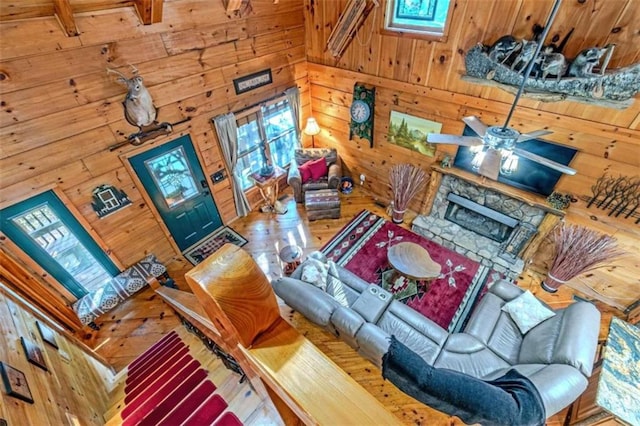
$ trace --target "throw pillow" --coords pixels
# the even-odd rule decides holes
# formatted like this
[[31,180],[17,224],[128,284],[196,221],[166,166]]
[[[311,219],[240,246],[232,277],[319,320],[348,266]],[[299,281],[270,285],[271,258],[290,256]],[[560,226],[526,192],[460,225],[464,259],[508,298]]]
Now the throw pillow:
[[298,168],[301,176],[301,183],[304,184],[310,180],[312,175],[311,176],[311,172],[310,165],[311,161],[312,160],[308,161],[303,164]]
[[307,259],[304,263],[302,267],[301,274],[301,280],[309,283],[319,288],[324,291],[326,291],[327,283],[328,270],[327,266],[323,263],[315,259]]
[[311,171],[311,176],[313,180],[318,180],[323,177],[327,175],[328,171],[326,160],[324,157],[322,157],[311,161],[309,166]]
[[531,329],[547,319],[553,317],[555,313],[540,302],[531,292],[527,290],[519,296],[504,305],[501,309],[509,314],[520,330],[522,334],[526,334]]

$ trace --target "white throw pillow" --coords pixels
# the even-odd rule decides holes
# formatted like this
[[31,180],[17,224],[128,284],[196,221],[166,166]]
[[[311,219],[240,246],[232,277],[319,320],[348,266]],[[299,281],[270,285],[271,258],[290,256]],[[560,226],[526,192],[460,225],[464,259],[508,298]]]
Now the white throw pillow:
[[522,334],[526,334],[531,329],[547,319],[553,317],[556,313],[543,305],[531,292],[527,290],[519,296],[507,303],[502,307],[502,311],[509,313],[509,314],[520,330]]
[[301,280],[309,283],[319,288],[324,291],[326,291],[327,284],[328,268],[325,264],[318,260],[312,258],[308,258],[303,264],[301,276]]

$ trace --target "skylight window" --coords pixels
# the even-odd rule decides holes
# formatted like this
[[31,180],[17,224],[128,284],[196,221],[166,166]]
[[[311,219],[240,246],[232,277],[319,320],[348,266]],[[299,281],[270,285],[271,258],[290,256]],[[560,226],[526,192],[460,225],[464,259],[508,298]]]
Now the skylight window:
[[451,11],[453,4],[453,0],[387,0],[385,18],[385,30],[389,31],[398,32],[412,36],[438,39],[442,41],[446,38]]

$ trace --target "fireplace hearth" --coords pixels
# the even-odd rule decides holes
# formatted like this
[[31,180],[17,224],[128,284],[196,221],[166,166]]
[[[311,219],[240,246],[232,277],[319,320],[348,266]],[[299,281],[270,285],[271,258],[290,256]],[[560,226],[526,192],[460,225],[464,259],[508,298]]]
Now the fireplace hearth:
[[431,179],[440,185],[431,185],[433,204],[429,214],[419,215],[414,219],[412,226],[413,231],[504,274],[508,279],[515,279],[524,270],[524,262],[519,256],[537,234],[540,225],[550,209],[538,203],[530,202],[522,197],[515,197],[506,191],[504,193],[495,188],[477,183],[473,178],[466,179],[450,169],[434,169]]

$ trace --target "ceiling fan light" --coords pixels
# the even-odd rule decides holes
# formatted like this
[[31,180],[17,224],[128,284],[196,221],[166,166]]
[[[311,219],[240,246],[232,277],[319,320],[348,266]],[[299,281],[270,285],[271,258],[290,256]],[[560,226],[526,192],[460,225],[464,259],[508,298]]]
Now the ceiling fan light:
[[500,169],[500,173],[504,175],[509,175],[516,171],[518,166],[519,157],[513,153],[509,153],[507,156],[503,156],[501,163]]
[[478,171],[484,159],[486,152],[483,150],[476,152],[471,162],[471,167],[472,165],[473,170]]

